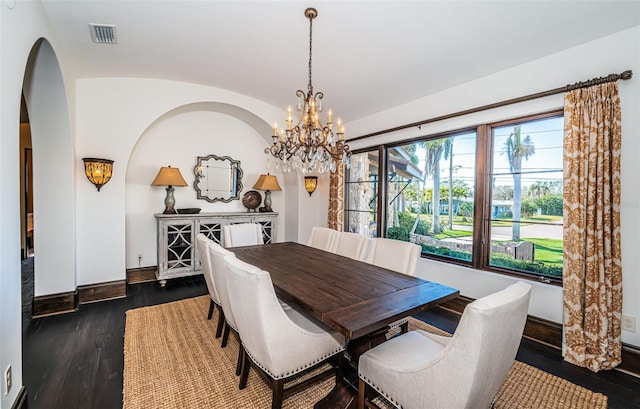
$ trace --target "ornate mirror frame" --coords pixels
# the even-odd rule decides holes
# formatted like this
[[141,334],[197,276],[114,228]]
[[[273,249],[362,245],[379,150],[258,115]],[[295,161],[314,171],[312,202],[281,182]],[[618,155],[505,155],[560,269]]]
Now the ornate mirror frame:
[[223,202],[227,203],[233,200],[239,200],[241,192],[243,188],[242,182],[243,172],[240,166],[240,161],[227,156],[220,157],[212,154],[207,156],[198,156],[196,165],[194,169],[195,180],[193,186],[197,193],[197,199],[205,200],[209,202]]

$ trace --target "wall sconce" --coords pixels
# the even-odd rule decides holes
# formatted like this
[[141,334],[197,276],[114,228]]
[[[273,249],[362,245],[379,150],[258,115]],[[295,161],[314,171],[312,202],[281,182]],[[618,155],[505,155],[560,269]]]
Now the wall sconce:
[[259,176],[259,178],[254,185],[252,189],[265,190],[264,207],[259,209],[262,212],[272,212],[271,203],[272,205],[271,196],[271,191],[280,191],[282,190],[277,180],[276,176],[268,174],[264,176],[264,174]]
[[151,184],[153,186],[169,186],[166,188],[165,207],[164,214],[176,214],[175,205],[174,190],[173,186],[187,186],[187,184],[180,172],[179,168],[173,168],[170,166],[166,167],[161,167],[156,177]]
[[112,175],[113,160],[94,158],[83,158],[85,169],[85,173],[89,181],[95,185],[98,191],[100,191],[101,187],[109,181]]
[[304,177],[305,183],[305,188],[309,194],[310,197],[315,190],[316,190],[317,184],[317,176],[306,176]]

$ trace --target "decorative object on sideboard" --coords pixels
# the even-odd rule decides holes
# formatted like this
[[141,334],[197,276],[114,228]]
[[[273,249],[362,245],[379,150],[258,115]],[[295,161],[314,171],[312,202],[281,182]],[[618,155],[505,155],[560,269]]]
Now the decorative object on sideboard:
[[315,190],[316,190],[317,184],[317,176],[306,176],[304,177],[305,183],[305,188],[306,190],[309,194],[310,197]]
[[201,210],[201,208],[183,208],[181,209],[176,209],[177,213],[180,214],[199,214]]
[[197,199],[204,200],[213,203],[218,201],[227,203],[233,200],[239,200],[243,187],[242,180],[243,174],[239,160],[235,160],[228,156],[217,156],[212,154],[207,156],[198,156],[194,171],[195,178],[193,186],[197,194]]
[[85,173],[89,181],[95,185],[98,191],[100,191],[101,187],[107,183],[108,183],[112,175],[113,164],[113,160],[94,158],[83,158],[85,169]]
[[186,186],[188,185],[181,174],[179,168],[173,168],[170,166],[165,167],[161,167],[156,177],[151,184],[153,186],[167,186],[166,191],[166,196],[164,201],[165,207],[164,214],[175,214],[177,213],[174,207],[175,203],[174,190],[173,186]]
[[259,192],[254,190],[250,190],[243,195],[242,202],[243,206],[247,208],[247,212],[255,212],[262,202],[262,197]]
[[271,203],[272,205],[271,196],[271,191],[280,191],[282,190],[277,180],[276,176],[268,174],[262,174],[252,188],[265,191],[264,206],[259,209],[260,212],[272,212]]
[[307,8],[304,14],[309,20],[309,42],[308,83],[306,96],[304,90],[297,90],[296,94],[298,98],[297,107],[300,112],[300,117],[294,126],[291,114],[291,109],[289,105],[286,123],[286,129],[280,129],[279,134],[277,123],[273,127],[273,143],[271,147],[265,148],[265,153],[269,154],[275,158],[275,168],[287,172],[297,169],[301,170],[304,175],[316,169],[321,174],[328,171],[335,172],[338,162],[349,167],[351,152],[344,138],[344,128],[339,117],[335,134],[334,131],[331,109],[328,113],[326,126],[322,124],[319,114],[322,110],[323,92],[314,92],[312,81],[312,21],[319,14],[315,8]]

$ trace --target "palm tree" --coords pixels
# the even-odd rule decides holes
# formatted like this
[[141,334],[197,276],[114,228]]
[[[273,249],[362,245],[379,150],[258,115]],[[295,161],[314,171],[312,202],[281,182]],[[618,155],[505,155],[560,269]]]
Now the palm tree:
[[434,234],[440,233],[441,229],[439,221],[440,209],[440,162],[444,149],[445,139],[438,139],[426,142],[427,156],[426,166],[430,174],[432,174],[433,180],[432,208],[433,214],[433,219],[432,230]]
[[513,204],[512,211],[512,218],[513,222],[512,231],[512,240],[516,241],[520,240],[520,228],[521,204],[522,195],[521,188],[521,173],[522,159],[526,160],[535,153],[535,146],[529,135],[521,138],[521,126],[515,126],[513,131],[509,136],[505,142],[505,148],[514,182]]
[[444,145],[444,159],[449,161],[449,184],[448,207],[448,218],[449,230],[453,230],[453,138],[450,137],[445,140]]

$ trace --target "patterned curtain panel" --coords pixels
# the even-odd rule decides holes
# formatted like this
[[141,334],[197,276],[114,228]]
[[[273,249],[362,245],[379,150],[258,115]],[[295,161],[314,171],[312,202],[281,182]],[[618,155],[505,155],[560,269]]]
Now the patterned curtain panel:
[[565,360],[596,372],[616,367],[621,361],[622,278],[620,236],[620,166],[621,144],[621,114],[617,83],[611,82],[569,92],[565,94],[564,165],[564,325],[566,346]]
[[338,231],[343,231],[344,213],[344,167],[341,161],[336,161],[336,171],[330,174],[329,200],[328,221],[328,227]]

